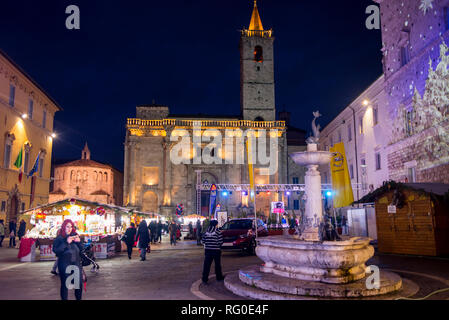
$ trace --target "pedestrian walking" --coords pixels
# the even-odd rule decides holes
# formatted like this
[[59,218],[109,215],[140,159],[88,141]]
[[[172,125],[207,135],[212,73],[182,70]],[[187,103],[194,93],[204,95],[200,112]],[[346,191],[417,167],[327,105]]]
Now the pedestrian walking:
[[[83,276],[84,278],[81,262],[81,254],[83,247],[79,236],[76,232],[74,223],[67,218],[63,223],[53,244],[53,251],[58,258],[58,265],[60,280],[61,280],[60,295],[62,300],[68,300],[68,285],[73,285],[75,292],[75,296],[76,300],[81,300],[82,296],[82,290]],[[73,277],[74,274],[76,279],[70,281],[69,277]]]
[[9,223],[9,238],[10,236],[9,243],[9,247],[12,248],[10,247],[14,248],[16,245],[15,239],[16,235],[16,228],[17,228],[16,224],[14,220],[11,220]]
[[193,225],[191,221],[190,221],[188,225],[189,231],[189,239],[192,239],[195,235],[194,236]]
[[212,220],[202,238],[202,243],[204,244],[205,252],[205,258],[203,266],[202,280],[203,284],[207,284],[209,276],[211,265],[214,260],[215,267],[215,273],[217,281],[221,281],[225,279],[222,273],[221,262],[221,247],[223,243],[223,237],[221,231],[217,228],[218,222],[217,220]]
[[4,222],[3,220],[0,220],[0,247],[2,247],[2,243],[4,239],[5,235],[5,231]]
[[57,258],[53,265],[53,266],[50,273],[52,273],[54,275],[58,275],[58,258]]
[[201,245],[201,236],[202,228],[200,219],[198,219],[196,223],[196,233],[197,245]]
[[157,235],[156,242],[157,242],[161,243],[162,237],[163,226],[161,221],[159,221],[157,225]]
[[173,219],[170,225],[169,224],[169,229],[170,243],[171,245],[175,245],[176,246],[177,227],[177,226],[174,220]]
[[25,235],[26,231],[26,222],[22,219],[19,225],[18,235],[19,239],[19,242],[24,235]]
[[148,248],[150,244],[150,235],[149,230],[147,224],[145,220],[142,220],[139,225],[136,236],[136,240],[138,243],[137,245],[140,250],[141,261],[145,261],[146,259],[146,253]]
[[131,223],[130,227],[126,230],[124,235],[121,240],[126,243],[127,248],[128,258],[131,259],[133,246],[134,246],[136,235],[136,231],[135,224],[133,223]]
[[151,239],[151,243],[155,243],[156,242],[157,234],[157,225],[155,221],[152,221],[150,224]]

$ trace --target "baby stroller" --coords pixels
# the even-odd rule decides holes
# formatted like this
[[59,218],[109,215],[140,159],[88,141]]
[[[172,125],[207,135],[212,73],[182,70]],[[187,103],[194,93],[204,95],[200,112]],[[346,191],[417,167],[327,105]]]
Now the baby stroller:
[[98,271],[100,267],[95,261],[96,260],[92,248],[92,244],[90,243],[85,244],[84,250],[81,253],[82,266],[84,267],[92,264],[91,272],[98,272]]

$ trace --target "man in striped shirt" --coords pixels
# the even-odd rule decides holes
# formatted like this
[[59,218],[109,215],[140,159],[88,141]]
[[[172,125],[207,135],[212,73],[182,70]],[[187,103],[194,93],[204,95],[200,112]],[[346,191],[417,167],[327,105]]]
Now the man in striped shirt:
[[217,228],[218,222],[217,220],[212,220],[208,228],[202,238],[202,242],[204,246],[205,250],[205,258],[203,268],[202,280],[203,284],[207,284],[209,276],[211,265],[214,260],[215,266],[215,273],[217,281],[221,281],[225,278],[222,273],[221,262],[221,247],[223,243],[223,237],[220,230]]

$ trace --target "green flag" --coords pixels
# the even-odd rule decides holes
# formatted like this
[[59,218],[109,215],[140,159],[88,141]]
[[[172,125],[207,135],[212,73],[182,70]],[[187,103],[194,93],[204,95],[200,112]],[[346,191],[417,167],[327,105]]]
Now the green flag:
[[19,169],[22,167],[22,149],[24,148],[21,148],[19,153],[14,164],[15,167]]

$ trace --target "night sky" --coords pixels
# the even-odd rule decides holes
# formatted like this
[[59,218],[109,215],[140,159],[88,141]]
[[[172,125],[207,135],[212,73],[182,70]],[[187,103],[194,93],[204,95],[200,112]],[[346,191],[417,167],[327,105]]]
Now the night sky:
[[[115,1],[107,0],[15,0],[0,2],[0,47],[54,98],[64,110],[55,115],[55,131],[58,135],[53,148],[53,161],[79,159],[85,142],[89,144],[93,160],[111,164],[123,171],[123,147],[126,118],[135,116],[135,105],[155,103],[169,105],[171,113],[240,115],[240,93],[239,30],[249,26],[253,5],[253,0],[179,0],[163,1],[141,0]],[[362,0],[331,1],[319,0],[258,0],[258,6],[264,28],[273,28],[275,38],[275,90],[277,111],[292,111],[292,125],[309,130],[313,111],[319,109],[324,116],[319,121],[322,126],[327,123],[382,74],[380,30],[368,30],[365,26],[365,8],[375,2]],[[72,4],[78,5],[81,12],[81,30],[67,30],[65,8]]]

